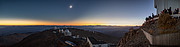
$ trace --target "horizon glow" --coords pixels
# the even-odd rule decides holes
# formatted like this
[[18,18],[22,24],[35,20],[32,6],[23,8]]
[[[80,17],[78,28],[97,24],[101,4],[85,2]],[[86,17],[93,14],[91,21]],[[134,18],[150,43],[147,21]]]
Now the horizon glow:
[[38,0],[40,1],[32,0],[23,0],[25,1],[19,0],[0,0],[1,5],[0,6],[0,25],[105,25],[124,26],[140,26],[143,24],[145,17],[149,16],[152,13],[156,14],[156,12],[154,6],[154,1],[152,0],[69,0],[71,1],[63,0]]

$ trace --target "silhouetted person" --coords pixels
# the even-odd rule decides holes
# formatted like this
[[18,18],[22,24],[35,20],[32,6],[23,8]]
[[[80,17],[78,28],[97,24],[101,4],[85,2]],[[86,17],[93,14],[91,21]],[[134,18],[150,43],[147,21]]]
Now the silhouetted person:
[[173,14],[177,14],[177,10],[175,8],[175,12],[174,10]]
[[150,17],[149,15],[149,19],[152,19],[151,15]]
[[148,20],[147,16],[145,20],[147,21]]
[[177,8],[177,15],[179,12],[179,8]]
[[171,6],[168,10],[169,14],[172,15]]
[[154,19],[154,14],[152,12],[152,16]]
[[164,9],[164,13],[167,14],[167,9]]

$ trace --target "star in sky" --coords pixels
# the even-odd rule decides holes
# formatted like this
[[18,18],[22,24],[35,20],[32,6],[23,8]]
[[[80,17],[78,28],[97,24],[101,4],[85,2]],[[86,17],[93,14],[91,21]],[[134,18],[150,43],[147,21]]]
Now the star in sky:
[[70,5],[69,8],[72,8],[72,5]]

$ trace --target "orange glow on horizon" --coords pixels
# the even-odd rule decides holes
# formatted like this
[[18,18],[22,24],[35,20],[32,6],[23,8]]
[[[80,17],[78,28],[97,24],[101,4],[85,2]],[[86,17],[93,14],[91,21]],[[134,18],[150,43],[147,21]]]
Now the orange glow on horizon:
[[27,20],[0,20],[0,25],[54,25],[52,23],[48,22],[39,21]]
[[81,22],[82,23],[68,23],[70,24],[63,23],[59,24],[61,23],[50,22],[46,21],[42,21],[30,20],[0,20],[0,25],[72,25],[77,26],[90,25],[101,25],[110,26],[108,25],[113,26],[142,26],[140,25],[131,25],[125,24],[127,25],[114,24],[106,24],[98,23],[94,23],[90,24]]

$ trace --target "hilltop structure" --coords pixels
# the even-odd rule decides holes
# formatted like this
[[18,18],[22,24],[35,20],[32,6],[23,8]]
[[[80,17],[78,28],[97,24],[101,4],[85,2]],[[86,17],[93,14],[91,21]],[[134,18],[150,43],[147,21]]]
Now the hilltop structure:
[[64,33],[65,36],[71,36],[72,34],[67,28]]
[[[67,29],[66,28],[64,32],[64,29],[58,29],[57,33],[58,32],[64,34],[64,36],[72,36],[72,33]],[[56,33],[54,30],[53,33]],[[56,29],[55,28],[55,30],[56,30]]]
[[[89,46],[88,47],[108,47],[114,44],[109,44],[101,40],[101,41],[97,40],[94,37],[88,37],[87,35],[86,37],[83,37],[82,36],[80,37],[77,33],[76,35],[72,35],[72,32],[69,30],[69,28],[66,27],[65,28],[57,28],[57,27],[54,27],[52,32],[58,36],[58,34],[62,34],[63,36],[60,37],[60,39],[67,38],[63,40],[64,43],[67,44],[68,46],[72,46],[72,47],[75,46],[80,43],[75,43],[75,42],[78,42],[79,40],[84,40],[89,43],[88,44]],[[93,35],[95,33],[95,31],[93,31]],[[73,40],[73,41],[70,41],[70,40]],[[62,41],[62,40],[61,40]]]

